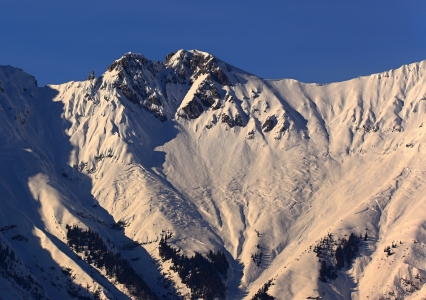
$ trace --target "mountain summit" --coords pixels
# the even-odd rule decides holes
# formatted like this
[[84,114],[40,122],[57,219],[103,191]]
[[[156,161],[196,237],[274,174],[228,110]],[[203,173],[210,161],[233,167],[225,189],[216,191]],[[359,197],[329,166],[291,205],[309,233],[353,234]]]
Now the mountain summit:
[[140,54],[128,53],[112,63],[100,78],[91,73],[87,80],[39,87],[33,77],[14,67],[0,67],[0,200],[0,299],[272,299],[420,299],[424,296],[426,241],[425,223],[426,164],[424,160],[426,100],[426,61],[403,66],[398,69],[328,85],[308,84],[289,79],[273,80],[260,78],[236,68],[205,52],[180,50],[167,56],[163,62],[151,61]]

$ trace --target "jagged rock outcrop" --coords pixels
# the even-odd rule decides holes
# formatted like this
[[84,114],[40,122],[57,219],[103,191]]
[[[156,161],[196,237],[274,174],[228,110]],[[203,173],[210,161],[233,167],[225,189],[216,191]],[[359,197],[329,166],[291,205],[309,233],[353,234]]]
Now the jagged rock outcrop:
[[112,63],[108,68],[109,73],[113,71],[117,72],[117,77],[114,83],[114,86],[121,91],[126,98],[133,103],[151,112],[162,121],[166,121],[167,117],[164,111],[165,109],[163,101],[166,101],[164,94],[164,90],[161,78],[156,78],[157,74],[161,71],[162,65],[157,62],[147,60],[143,55],[128,53],[120,59]]
[[272,130],[275,126],[277,123],[276,117],[274,116],[268,116],[264,123],[262,124],[262,128],[263,132],[268,132]]
[[188,105],[183,106],[179,112],[178,111],[178,115],[184,118],[192,119],[196,119],[197,118],[201,115],[204,110],[203,106],[199,103],[197,99],[193,99],[186,104]]
[[225,113],[223,113],[220,118],[221,122],[222,123],[226,124],[231,128],[235,126],[235,122],[234,121],[230,116]]

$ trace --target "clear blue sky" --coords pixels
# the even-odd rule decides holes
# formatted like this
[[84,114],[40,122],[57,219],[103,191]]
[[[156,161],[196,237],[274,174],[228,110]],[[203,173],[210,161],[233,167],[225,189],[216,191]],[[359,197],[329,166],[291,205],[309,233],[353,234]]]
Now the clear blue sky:
[[149,59],[162,61],[166,54],[181,49],[199,49],[210,53],[235,66],[259,76],[267,78],[292,78],[305,82],[317,82],[322,83],[345,80],[355,77],[396,68],[404,64],[426,59],[426,1],[395,1],[387,0],[329,1],[325,0],[305,1],[258,1],[218,0],[214,1],[162,0],[125,0],[57,1],[12,0],[2,2],[0,9],[0,65],[14,65],[35,76],[40,85],[85,79],[93,69],[97,76],[104,72],[110,63],[127,52],[142,53]]

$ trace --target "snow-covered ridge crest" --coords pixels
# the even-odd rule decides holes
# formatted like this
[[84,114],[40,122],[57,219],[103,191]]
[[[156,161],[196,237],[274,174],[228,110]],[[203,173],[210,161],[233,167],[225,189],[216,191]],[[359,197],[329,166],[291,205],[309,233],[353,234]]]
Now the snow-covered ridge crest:
[[180,50],[175,53],[168,54],[164,62],[165,66],[173,68],[178,73],[181,75],[185,74],[193,83],[200,75],[208,74],[214,78],[212,79],[223,86],[232,85],[231,81],[228,77],[227,73],[231,71],[231,67],[224,62],[220,60],[208,53],[196,50],[184,51],[186,50]]
[[147,60],[143,55],[128,53],[121,58],[111,64],[108,68],[108,72],[116,72],[116,77],[113,86],[120,90],[127,99],[133,103],[146,109],[151,112],[163,122],[167,119],[165,112],[165,103],[166,99],[163,93],[164,86],[162,82],[163,78],[157,76],[158,72],[164,73],[162,64]]
[[217,82],[222,85],[232,85],[223,69],[228,66],[209,54],[195,50],[191,51],[181,50],[175,53],[168,55],[163,63],[148,60],[143,55],[139,54],[128,53],[119,59],[113,62],[108,68],[108,72],[116,74],[113,85],[131,102],[151,112],[162,121],[173,115],[173,106],[183,100],[182,91],[186,92],[195,80],[201,75],[208,74]]
[[[52,299],[68,297],[67,288],[83,297],[101,290],[101,297],[125,299],[131,294],[127,289],[87,263],[84,252],[75,253],[67,244],[67,223],[98,232],[109,248],[125,257],[159,297],[175,294],[177,290],[191,292],[175,271],[170,270],[171,262],[159,258],[158,243],[163,235],[173,233],[167,242],[189,257],[197,251],[205,255],[211,250],[222,250],[231,266],[225,281],[227,299],[250,298],[271,279],[275,280],[268,292],[279,299],[301,299],[320,296],[329,299],[378,299],[387,296],[418,300],[425,289],[426,272],[422,258],[426,255],[425,224],[426,165],[424,161],[426,98],[425,62],[415,63],[390,71],[323,86],[303,83],[293,80],[267,80],[240,71],[207,53],[180,50],[160,62],[150,61],[142,55],[129,53],[113,63],[101,77],[89,76],[88,80],[38,88],[31,77],[13,68],[0,68],[0,154],[2,158],[0,162],[0,241],[12,249]],[[318,279],[325,277],[317,250],[326,242],[342,240],[351,233],[368,237],[359,247],[356,257],[337,271],[338,277],[325,283]],[[0,285],[11,296],[19,298],[10,286],[15,281],[0,274]],[[63,290],[50,284],[57,275]],[[335,256],[329,255],[326,264],[333,264]],[[31,291],[22,291],[22,297],[30,295]]]

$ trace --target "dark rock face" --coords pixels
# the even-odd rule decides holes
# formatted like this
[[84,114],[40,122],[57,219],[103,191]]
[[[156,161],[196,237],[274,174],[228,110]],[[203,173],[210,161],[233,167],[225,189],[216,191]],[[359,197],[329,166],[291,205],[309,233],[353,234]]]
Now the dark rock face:
[[246,125],[243,118],[240,114],[237,114],[235,117],[235,124],[240,127],[245,127]]
[[213,104],[211,108],[213,109],[211,110],[216,110],[220,108],[221,106],[221,104],[219,100],[218,103],[217,101],[214,105]]
[[[203,111],[209,108],[215,110],[220,108],[223,100],[223,93],[220,87],[232,85],[225,72],[228,66],[211,55],[195,51],[191,52],[182,50],[175,53],[171,53],[167,55],[163,63],[151,61],[147,59],[142,55],[138,54],[127,53],[120,59],[113,62],[108,68],[108,72],[117,71],[117,78],[114,85],[122,94],[126,98],[131,102],[142,108],[152,113],[162,121],[168,120],[165,113],[168,102],[170,104],[174,101],[169,101],[167,97],[167,84],[185,85],[186,88],[202,75],[208,74],[207,78],[198,89],[193,100],[186,105],[177,115],[190,119],[198,118]],[[88,80],[94,79],[94,74],[90,75]]]
[[121,59],[114,62],[108,67],[108,71],[118,71],[118,77],[114,85],[118,89],[122,92],[125,97],[131,102],[152,113],[162,121],[166,121],[167,118],[163,111],[164,107],[162,101],[152,85],[147,79],[148,78],[154,79],[159,71],[159,64],[148,60],[143,56],[139,54],[126,53]]
[[91,71],[90,75],[88,76],[87,80],[91,80],[95,79],[95,75],[94,71]]
[[128,75],[133,68],[134,68],[134,64],[143,65],[141,66],[147,65],[148,61],[144,56],[140,54],[127,53],[120,59],[115,61],[108,67],[108,71],[118,70],[119,71],[123,69]]
[[282,125],[280,129],[280,132],[284,132],[289,129],[289,125],[290,126],[286,120]]
[[221,123],[225,123],[226,124],[231,128],[233,128],[235,125],[235,123],[233,119],[228,115],[224,113],[221,116]]
[[213,80],[224,86],[228,86],[232,85],[227,76],[219,66],[217,60],[211,55],[205,56],[201,54],[195,54],[191,60],[190,63],[191,70],[193,74],[194,79],[203,74],[209,74],[212,76]]
[[182,110],[178,115],[185,118],[190,119],[195,119],[199,117],[202,113],[204,110],[202,105],[195,99],[191,100],[186,106],[182,108]]
[[277,123],[276,117],[274,116],[269,116],[266,120],[262,125],[262,131],[264,132],[268,132],[272,130],[275,126]]
[[165,58],[164,63],[165,64],[169,63],[170,59],[176,54],[176,52],[172,52],[168,54],[167,54]]
[[200,86],[200,87],[195,94],[196,97],[198,97],[203,105],[208,108],[213,106],[215,103],[215,109],[219,108],[220,107],[220,103],[219,103],[222,97],[220,93],[214,83],[208,80],[209,78]]
[[234,97],[228,94],[224,97],[224,101],[232,103],[235,103],[235,101]]
[[166,80],[166,84],[172,83],[175,84],[187,84],[192,75],[190,67],[190,63],[192,54],[186,51],[180,51],[177,60],[173,66],[172,66],[170,61],[172,57],[176,55],[176,53],[171,53],[167,55],[163,64],[164,67],[172,70],[172,73],[168,76]]
[[[212,78],[212,80],[224,86],[228,86],[232,85],[224,71],[215,57],[211,55],[206,55],[203,53],[197,52],[193,53],[186,51],[180,51],[179,56],[172,67],[170,60],[177,53],[171,53],[167,55],[163,64],[167,68],[173,68],[176,75],[169,79],[169,82],[174,83],[180,83],[185,82],[188,80],[192,83],[200,76],[204,74],[209,74]],[[229,68],[225,63],[225,68]]]
[[119,85],[121,86],[117,86],[122,92],[126,98],[130,101],[135,104],[140,104],[140,102],[139,98],[128,86],[124,85]]
[[[219,90],[220,86],[212,80],[212,76],[208,76],[199,86],[197,90],[194,94],[194,99],[177,114],[183,117],[192,119],[197,118],[201,115],[202,112],[208,110],[210,107],[212,110],[216,110],[220,108],[223,100],[222,94],[224,94],[224,90]],[[184,112],[190,112],[190,115],[184,116]]]

